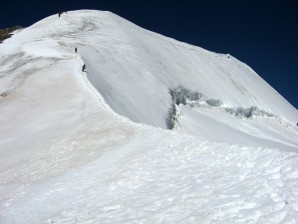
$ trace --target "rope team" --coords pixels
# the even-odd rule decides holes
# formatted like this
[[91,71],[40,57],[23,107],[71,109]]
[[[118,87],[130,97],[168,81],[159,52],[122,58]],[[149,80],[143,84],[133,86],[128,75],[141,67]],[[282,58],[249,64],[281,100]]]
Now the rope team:
[[[85,72],[86,66],[84,63],[82,67],[82,72]],[[75,49],[75,53],[78,53],[77,48],[76,46]]]

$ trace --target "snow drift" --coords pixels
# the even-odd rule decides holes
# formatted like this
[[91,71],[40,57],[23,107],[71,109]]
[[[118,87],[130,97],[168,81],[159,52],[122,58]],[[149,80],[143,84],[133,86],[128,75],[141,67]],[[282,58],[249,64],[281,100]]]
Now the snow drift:
[[[112,13],[87,10],[81,10],[50,16],[17,33],[0,45],[0,181],[0,223],[191,223],[295,223],[298,217],[297,167],[298,131],[296,124],[298,116],[297,110],[246,65],[229,55],[215,53],[147,31]],[[82,65],[86,65],[86,72],[82,72]],[[79,53],[73,52],[76,46]]]

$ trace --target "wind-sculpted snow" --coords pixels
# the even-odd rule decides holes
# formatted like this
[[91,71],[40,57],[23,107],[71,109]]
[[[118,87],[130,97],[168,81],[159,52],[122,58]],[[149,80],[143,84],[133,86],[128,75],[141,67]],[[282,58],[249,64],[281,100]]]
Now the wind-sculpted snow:
[[192,90],[187,89],[182,86],[180,86],[174,89],[170,89],[170,91],[169,91],[172,98],[172,99],[176,105],[182,104],[186,105],[187,103],[187,101],[198,101],[201,99],[203,99],[207,97],[203,94],[196,91],[194,92],[190,91]]
[[[31,31],[35,27],[43,31],[46,37],[59,38],[59,44],[71,50],[76,46],[86,66],[89,80],[102,95],[107,103],[115,112],[136,122],[163,128],[167,128],[168,111],[171,106],[172,101],[168,91],[180,85],[193,92],[197,91],[206,95],[211,99],[217,99],[231,107],[241,107],[246,108],[255,106],[262,110],[278,115],[284,120],[293,124],[297,124],[297,110],[293,107],[253,71],[246,65],[231,56],[213,53],[145,30],[111,13],[92,14],[78,18],[70,12],[61,16],[61,18],[55,17],[48,18],[32,26]],[[49,26],[49,31],[45,28]]]
[[254,116],[273,117],[276,117],[277,119],[277,116],[267,112],[263,110],[261,110],[254,106],[247,108],[240,107],[236,108],[225,108],[226,111],[239,118],[252,118]]
[[[246,223],[295,224],[298,219],[298,144],[297,111],[246,65],[229,55],[213,53],[145,30],[109,12],[82,10],[50,16],[17,33],[0,45],[0,224],[86,223]],[[85,63],[87,72],[81,71]],[[73,52],[76,46],[79,53]]]
[[[197,91],[191,91],[179,85],[177,88],[168,90],[172,100],[172,104],[168,112],[168,116],[166,120],[168,129],[172,129],[185,132],[191,134],[199,135],[218,142],[228,142],[233,144],[268,147],[277,147],[284,150],[297,151],[297,140],[295,132],[291,132],[296,129],[295,125],[285,122],[278,116],[260,109],[256,106],[246,107],[230,107],[224,102],[218,99],[213,99]],[[258,125],[261,121],[264,125]]]
[[207,99],[205,102],[210,106],[214,107],[218,107],[222,105],[222,104],[221,100],[217,99]]
[[2,68],[8,68],[3,71],[0,77],[1,82],[0,87],[2,87],[0,91],[0,101],[1,97],[5,97],[10,94],[14,92],[14,91],[22,86],[28,77],[35,73],[39,70],[47,68],[52,66],[57,63],[58,59],[53,57],[51,60],[46,60],[42,57],[37,57],[27,56],[22,53],[16,53],[3,58]]
[[90,163],[72,170],[57,178],[31,186],[26,186],[13,198],[12,205],[2,206],[2,223],[129,223],[271,223],[294,224],[298,217],[297,208],[298,179],[297,172],[298,159],[297,154],[291,154],[268,149],[241,147],[195,140],[195,138],[162,132],[150,128],[140,132],[138,136],[131,142],[110,150]]
[[[225,106],[224,102],[218,99],[213,99],[206,96],[202,93],[195,91],[194,92],[185,88],[181,86],[178,87],[174,89],[169,90],[173,102],[171,108],[173,108],[173,104],[179,106],[180,104],[187,105],[191,107],[198,107],[206,105],[209,105],[210,107],[221,108],[238,118],[251,118],[254,116],[258,116],[275,117],[277,118],[278,116],[260,109],[256,106],[252,106],[247,108],[241,107],[229,107]],[[176,112],[171,109],[169,110],[174,112]]]

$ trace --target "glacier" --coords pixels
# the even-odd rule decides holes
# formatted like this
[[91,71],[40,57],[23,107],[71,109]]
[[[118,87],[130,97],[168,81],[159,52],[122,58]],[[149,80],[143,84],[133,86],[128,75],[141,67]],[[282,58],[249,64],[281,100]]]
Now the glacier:
[[[298,111],[247,65],[230,55],[216,53],[148,31],[110,12],[90,10],[78,10],[48,17],[26,28],[14,32],[13,36],[0,45],[0,223],[199,223],[298,223],[298,141]],[[81,71],[85,63],[87,72]]]

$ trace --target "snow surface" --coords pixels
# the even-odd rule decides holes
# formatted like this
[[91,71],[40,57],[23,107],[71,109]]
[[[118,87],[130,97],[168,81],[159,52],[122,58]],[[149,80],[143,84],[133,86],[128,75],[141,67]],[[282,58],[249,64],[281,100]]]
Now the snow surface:
[[[298,223],[298,129],[296,125],[298,118],[297,110],[282,97],[249,67],[231,56],[218,54],[147,31],[109,12],[81,10],[50,16],[15,34],[0,46],[0,224],[19,223]],[[184,88],[191,94],[186,96],[184,104],[174,105],[170,90]],[[170,110],[175,106],[174,130],[166,130]],[[82,72],[82,64],[86,64],[87,72]],[[78,54],[74,53],[74,47],[78,47]],[[201,97],[189,97],[193,93]]]

